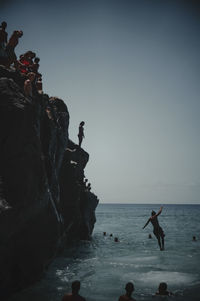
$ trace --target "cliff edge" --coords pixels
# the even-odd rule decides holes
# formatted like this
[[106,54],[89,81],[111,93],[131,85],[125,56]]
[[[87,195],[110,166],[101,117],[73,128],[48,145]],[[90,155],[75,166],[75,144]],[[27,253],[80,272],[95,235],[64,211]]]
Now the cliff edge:
[[90,239],[95,223],[95,211],[98,201],[96,195],[85,189],[83,184],[84,170],[90,155],[68,138],[69,113],[66,104],[59,98],[51,98],[46,94],[40,94],[35,90],[32,98],[25,97],[23,87],[25,78],[16,71],[0,66],[0,243],[0,296],[1,300],[16,291],[24,288],[40,278],[45,269],[56,255],[58,251],[68,244],[73,239]]

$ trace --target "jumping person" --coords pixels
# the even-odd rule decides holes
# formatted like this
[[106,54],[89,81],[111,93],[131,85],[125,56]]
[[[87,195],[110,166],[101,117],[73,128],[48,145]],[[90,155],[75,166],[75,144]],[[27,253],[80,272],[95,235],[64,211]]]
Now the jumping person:
[[164,250],[164,239],[165,235],[162,228],[160,226],[158,221],[157,216],[161,214],[163,207],[162,206],[158,212],[157,214],[155,211],[152,211],[151,216],[148,220],[146,224],[144,225],[143,229],[147,226],[149,222],[151,222],[153,226],[153,232],[156,237],[158,241],[159,246],[161,251]]
[[79,143],[79,147],[81,147],[81,145],[82,141],[85,136],[84,135],[84,130],[83,125],[84,127],[85,123],[86,122],[82,121],[79,126],[79,131],[78,135]]

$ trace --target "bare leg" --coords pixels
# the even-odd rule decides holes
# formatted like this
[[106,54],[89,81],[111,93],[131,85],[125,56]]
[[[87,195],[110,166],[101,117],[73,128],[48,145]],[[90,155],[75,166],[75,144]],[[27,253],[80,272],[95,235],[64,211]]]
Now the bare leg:
[[163,236],[161,237],[162,241],[162,250],[164,250],[164,237]]
[[79,147],[81,147],[82,139],[82,137],[79,137]]
[[162,249],[160,238],[160,235],[156,232],[154,232],[155,237],[156,236],[158,243],[159,246],[160,248],[161,251]]
[[162,250],[161,241],[160,240],[160,236],[157,237],[157,238],[160,249],[161,250]]

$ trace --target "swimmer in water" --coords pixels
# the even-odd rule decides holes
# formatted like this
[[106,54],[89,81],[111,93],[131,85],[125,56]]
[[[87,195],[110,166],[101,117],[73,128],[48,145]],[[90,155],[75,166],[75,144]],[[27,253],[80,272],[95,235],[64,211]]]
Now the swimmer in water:
[[151,216],[148,220],[146,224],[144,225],[143,229],[147,226],[149,222],[151,222],[153,226],[153,232],[156,237],[158,241],[159,246],[161,251],[164,250],[164,239],[165,235],[162,228],[160,226],[158,221],[157,216],[161,214],[163,207],[162,206],[158,212],[157,214],[155,211],[152,211]]
[[128,300],[127,301],[129,300],[136,301],[132,296],[133,291],[134,293],[134,284],[132,282],[128,282],[130,283],[127,283],[125,287],[126,293],[126,294],[119,297],[118,301],[124,301]]
[[173,294],[173,293],[168,291],[167,288],[167,283],[163,282],[159,284],[158,290],[155,295],[164,296],[172,296]]

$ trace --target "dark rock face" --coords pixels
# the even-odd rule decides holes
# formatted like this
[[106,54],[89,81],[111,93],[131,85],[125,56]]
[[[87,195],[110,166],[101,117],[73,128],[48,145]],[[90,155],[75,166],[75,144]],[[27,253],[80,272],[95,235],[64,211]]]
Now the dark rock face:
[[95,209],[98,203],[97,197],[85,189],[82,184],[84,175],[84,169],[89,159],[89,155],[68,139],[69,114],[65,103],[57,98],[50,98],[46,95],[39,95],[35,90],[33,99],[26,98],[23,93],[23,86],[24,78],[18,73],[0,66],[0,300],[4,299],[8,295],[29,285],[38,279],[43,274],[44,270],[55,256],[60,248],[71,240],[79,238],[84,239],[90,239],[95,221]]

